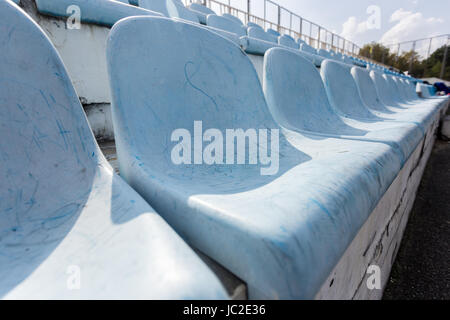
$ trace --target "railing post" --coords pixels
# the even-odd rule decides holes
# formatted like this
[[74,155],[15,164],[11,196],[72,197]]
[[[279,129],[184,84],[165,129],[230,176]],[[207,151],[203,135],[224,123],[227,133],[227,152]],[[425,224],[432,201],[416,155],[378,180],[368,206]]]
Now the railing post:
[[416,45],[416,41],[414,41],[412,47],[411,56],[409,66],[409,74],[413,73],[412,72],[413,61]]
[[302,30],[303,20],[300,16],[300,31],[299,29],[300,33],[299,31],[300,37],[301,39],[302,35]]
[[312,46],[312,24],[313,23],[309,22],[310,24],[310,28],[309,41],[309,45]]
[[447,36],[447,40],[445,48],[443,62],[442,61],[442,66],[441,70],[440,77],[442,80],[444,77],[446,64],[448,53],[448,48],[449,44],[450,36]]
[[430,38],[429,47],[428,46],[427,56],[427,60],[430,56],[432,43],[433,38]]
[[318,26],[318,49],[321,49],[321,28],[322,27]]
[[277,31],[280,32],[281,20],[281,8],[278,4],[277,7],[278,5],[278,22]]
[[250,16],[251,4],[251,0],[247,0],[247,24],[250,20]]
[[266,0],[264,0],[264,29],[266,29],[266,23],[267,19],[266,14]]
[[290,27],[289,30],[290,28],[289,33],[291,36],[292,26],[292,12],[290,12]]

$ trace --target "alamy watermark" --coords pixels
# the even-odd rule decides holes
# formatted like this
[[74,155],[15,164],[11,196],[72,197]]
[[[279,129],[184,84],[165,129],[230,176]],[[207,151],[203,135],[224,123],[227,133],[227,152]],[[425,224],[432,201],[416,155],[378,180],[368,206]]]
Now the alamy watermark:
[[366,273],[369,275],[366,282],[367,288],[370,290],[381,290],[381,270],[379,266],[375,265],[370,265],[368,268]]
[[81,10],[79,6],[75,5],[71,5],[67,7],[66,12],[69,15],[66,22],[66,28],[71,30],[73,29],[77,29],[77,30],[81,29]]
[[71,265],[67,267],[66,274],[68,274],[66,285],[68,290],[80,290],[81,288],[81,269],[79,266],[75,265]]
[[[279,168],[279,129],[238,129],[226,129],[225,134],[221,131],[217,129],[211,128],[203,132],[203,125],[202,121],[194,121],[194,131],[192,136],[189,130],[182,128],[174,130],[171,135],[171,141],[176,143],[172,149],[171,154],[172,163],[176,165],[192,165],[242,165],[246,164],[253,165],[260,165],[260,175],[277,175]],[[269,133],[270,135],[270,145],[269,142]]]
[[366,22],[366,26],[368,30],[380,30],[381,28],[381,9],[379,6],[375,5],[371,5],[367,8],[366,12],[369,16]]

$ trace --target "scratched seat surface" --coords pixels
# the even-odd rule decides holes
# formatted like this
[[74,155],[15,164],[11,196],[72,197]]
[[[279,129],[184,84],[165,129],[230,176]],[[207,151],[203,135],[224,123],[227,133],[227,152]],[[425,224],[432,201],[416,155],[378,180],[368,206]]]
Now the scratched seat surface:
[[6,299],[153,299],[226,298],[224,291],[216,278],[194,253],[148,204],[120,178],[114,174],[97,145],[63,64],[53,46],[40,28],[20,9],[8,1],[0,1],[0,137],[0,260],[0,297]]
[[76,5],[80,10],[80,20],[83,22],[104,25],[110,27],[119,20],[126,17],[131,16],[141,15],[160,16],[160,13],[155,12],[115,1],[103,0],[36,0],[37,9],[40,13],[60,17],[67,17],[73,14],[73,10],[67,10]]
[[424,135],[424,130],[419,124],[415,123],[392,120],[377,115],[368,108],[362,100],[358,91],[357,85],[351,74],[351,66],[335,61],[327,60],[322,63],[320,71],[330,105],[332,108],[346,124],[361,130],[372,131],[380,139],[391,145],[403,153],[403,160],[406,161],[419,144]]
[[[401,167],[401,162],[388,144],[338,139],[311,134],[304,134],[281,128],[273,119],[267,106],[257,74],[249,58],[237,47],[217,35],[194,25],[162,18],[135,17],[122,20],[113,27],[108,41],[107,57],[113,100],[113,117],[120,170],[123,177],[191,244],[217,261],[246,282],[250,298],[313,298]],[[253,158],[257,152],[261,155],[272,155],[271,162],[238,164],[225,161],[226,150],[220,153],[220,133],[239,128],[243,130],[267,130],[268,143],[262,136],[254,149],[244,143],[245,160]],[[181,132],[186,139],[182,165],[172,159],[181,155],[175,148]],[[207,144],[199,147],[204,133],[208,142],[217,141],[213,162]],[[188,134],[196,141],[188,140]]]

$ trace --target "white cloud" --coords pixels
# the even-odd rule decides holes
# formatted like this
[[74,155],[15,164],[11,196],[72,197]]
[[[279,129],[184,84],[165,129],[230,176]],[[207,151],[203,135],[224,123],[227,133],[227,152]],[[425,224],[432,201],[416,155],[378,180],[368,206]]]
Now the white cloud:
[[390,18],[390,22],[393,22],[400,21],[405,18],[406,18],[412,14],[412,12],[411,11],[407,11],[402,8],[400,8],[393,13]]
[[[381,43],[388,45],[406,41],[414,40],[439,35],[442,31],[445,25],[443,20],[435,17],[425,18],[422,13],[407,11],[401,8],[395,11],[390,17],[390,21],[396,24],[384,33],[380,40]],[[426,53],[429,43],[428,41],[421,41],[417,43],[416,50],[423,55]],[[411,50],[411,44],[402,46],[402,50]]]
[[354,41],[357,36],[364,33],[368,30],[367,23],[366,21],[358,22],[357,18],[353,16],[352,16],[347,19],[347,21],[343,23],[341,35],[344,38],[351,41]]

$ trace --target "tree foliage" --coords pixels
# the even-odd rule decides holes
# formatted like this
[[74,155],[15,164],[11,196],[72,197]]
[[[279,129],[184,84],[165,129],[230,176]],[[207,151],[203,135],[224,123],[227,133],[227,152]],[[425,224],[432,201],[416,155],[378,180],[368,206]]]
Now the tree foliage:
[[[409,70],[411,65],[411,73],[414,77],[421,78],[435,77],[439,78],[440,76],[445,49],[445,45],[433,52],[428,59],[422,60],[417,52],[414,51],[404,52],[398,56],[396,52],[392,53],[388,48],[378,43],[371,43],[365,45],[360,51],[360,55],[371,59],[404,72]],[[444,80],[450,81],[450,48],[447,56],[444,74]]]

